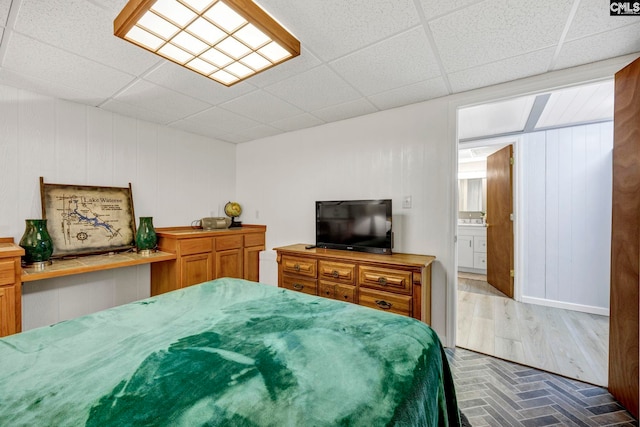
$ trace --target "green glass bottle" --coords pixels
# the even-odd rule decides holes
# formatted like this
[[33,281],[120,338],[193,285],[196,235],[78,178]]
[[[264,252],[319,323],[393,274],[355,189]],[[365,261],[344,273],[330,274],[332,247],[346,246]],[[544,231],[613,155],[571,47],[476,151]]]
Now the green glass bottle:
[[53,252],[53,243],[47,229],[47,219],[26,219],[26,228],[19,244],[26,251],[22,261],[27,265],[47,263]]
[[157,243],[157,236],[155,230],[153,226],[153,221],[152,217],[140,217],[140,224],[136,233],[136,245],[138,252],[144,255],[149,254],[151,250],[155,248]]

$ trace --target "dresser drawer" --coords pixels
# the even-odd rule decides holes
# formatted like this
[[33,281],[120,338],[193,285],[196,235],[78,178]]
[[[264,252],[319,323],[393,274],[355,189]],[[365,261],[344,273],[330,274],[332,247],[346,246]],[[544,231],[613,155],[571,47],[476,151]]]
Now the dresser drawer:
[[211,238],[195,238],[193,239],[187,239],[179,241],[179,246],[181,255],[188,255],[202,253],[213,252],[213,243]]
[[0,285],[4,285],[11,284],[15,283],[16,277],[14,264],[15,264],[13,260],[9,261],[0,261]]
[[407,316],[412,316],[412,296],[400,295],[387,292],[373,290],[364,288],[360,288],[359,293],[359,304],[364,306]]
[[282,276],[282,287],[291,290],[313,295],[318,295],[317,289],[317,285],[316,280],[312,280],[289,276]]
[[252,234],[248,234],[244,236],[244,246],[246,247],[259,246],[264,246],[265,244],[265,235],[262,233],[254,233]]
[[395,292],[399,292],[407,294],[411,294],[412,290],[412,272],[408,271],[367,266],[360,266],[359,271],[359,285]]
[[232,249],[237,249],[243,247],[244,236],[240,235],[235,235],[231,236],[226,236],[216,237],[215,241],[215,245],[216,251],[222,251]]
[[320,260],[318,263],[318,278],[349,284],[354,284],[356,267],[354,264],[342,263]]
[[298,257],[286,256],[282,256],[281,264],[283,272],[292,274],[305,276],[309,277],[316,278],[317,270],[317,261],[313,259]]

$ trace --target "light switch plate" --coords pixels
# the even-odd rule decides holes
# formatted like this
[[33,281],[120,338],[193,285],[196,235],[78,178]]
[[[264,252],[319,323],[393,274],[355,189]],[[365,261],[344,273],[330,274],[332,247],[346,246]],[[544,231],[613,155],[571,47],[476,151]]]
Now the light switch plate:
[[410,209],[412,206],[412,196],[404,196],[403,199],[402,203],[402,207],[405,209]]

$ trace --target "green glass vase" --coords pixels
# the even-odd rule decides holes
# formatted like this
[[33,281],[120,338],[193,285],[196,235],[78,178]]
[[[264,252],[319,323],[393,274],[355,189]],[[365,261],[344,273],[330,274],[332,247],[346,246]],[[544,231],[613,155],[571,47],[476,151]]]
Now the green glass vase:
[[19,243],[19,245],[26,251],[22,261],[27,265],[47,263],[53,252],[53,243],[47,229],[47,219],[27,219],[25,231]]
[[140,217],[140,224],[137,230],[136,235],[136,245],[138,252],[144,255],[150,253],[152,249],[156,248],[157,240],[157,236],[155,230],[153,226],[153,217]]

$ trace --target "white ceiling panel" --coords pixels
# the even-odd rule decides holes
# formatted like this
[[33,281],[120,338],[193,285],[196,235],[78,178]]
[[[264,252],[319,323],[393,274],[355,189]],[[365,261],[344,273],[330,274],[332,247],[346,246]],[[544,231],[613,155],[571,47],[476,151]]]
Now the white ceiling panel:
[[580,6],[577,11],[565,39],[569,41],[597,34],[621,27],[638,23],[638,16],[610,16],[608,8],[609,4],[600,0],[580,0]]
[[[306,111],[311,111],[357,99],[362,96],[357,91],[348,84],[327,66],[320,66],[306,72],[291,77],[273,85],[268,86],[264,89],[273,94]],[[331,87],[331,91],[326,89]]]
[[623,27],[610,31],[564,43],[560,52],[560,55],[555,65],[556,69],[568,68],[586,63],[599,61],[608,58],[626,55],[640,51],[640,23]]
[[434,79],[429,80],[410,85],[397,88],[367,97],[378,109],[383,110],[389,109],[411,104],[430,99],[432,99],[447,95],[448,91],[443,79],[439,77]]
[[454,92],[460,92],[493,85],[507,81],[514,80],[539,74],[546,72],[554,54],[555,48],[549,48],[526,54],[508,58],[472,68],[448,74],[449,80],[451,87]]
[[459,71],[511,57],[531,52],[557,44],[563,31],[573,0],[548,0],[532,2],[493,0],[487,0],[429,22],[437,48],[440,53],[443,64],[447,72]]
[[314,111],[313,114],[326,122],[332,122],[337,121],[372,113],[378,111],[377,108],[365,99],[356,100]]
[[272,126],[287,132],[302,129],[316,126],[325,123],[325,122],[312,115],[306,113],[298,116],[290,117],[281,120],[275,121],[271,123]]
[[103,8],[84,0],[49,1],[35,0],[21,0],[15,27],[15,31],[33,38],[44,41],[48,44],[131,74],[141,73],[162,59],[127,42],[113,36],[113,21]]
[[262,90],[257,90],[247,94],[226,103],[219,105],[223,108],[241,115],[251,117],[258,121],[266,124],[279,120],[300,115],[304,112],[296,107],[280,99],[269,93]]
[[[236,144],[280,132],[286,132],[388,109],[627,54],[640,54],[640,23],[637,17],[611,17],[602,0],[540,0],[532,3],[510,0],[459,0],[444,3],[434,0],[326,0],[322,1],[256,0],[301,41],[301,55],[228,88],[113,36],[113,20],[129,0],[0,0],[0,83],[179,128]],[[494,134],[510,127],[492,117],[478,120],[496,126],[482,130]],[[606,113],[598,106],[581,109],[576,115],[593,117]]]
[[576,123],[584,123],[602,120],[613,120],[614,92],[613,80],[604,82],[560,90],[553,92],[548,100],[544,110],[537,122],[536,128],[556,127]]
[[413,0],[395,0],[391,1],[373,0],[334,0],[312,1],[280,0],[260,0],[260,4],[273,14],[277,13],[278,17],[282,16],[283,23],[303,42],[303,48],[308,48],[323,61],[329,61],[403,31],[420,23]]
[[190,97],[143,80],[139,80],[113,98],[116,100],[142,109],[160,113],[165,117],[169,117],[171,121],[176,121],[184,117],[188,117],[211,107],[211,105]]
[[480,136],[501,134],[520,131],[524,129],[530,114],[536,96],[527,96],[499,102],[464,108],[459,111],[458,116],[458,139],[476,138]]
[[43,81],[52,82],[52,87],[63,86],[90,94],[88,98],[93,98],[97,95],[105,99],[128,84],[133,80],[133,76],[103,65],[81,56],[76,55],[14,32],[6,40],[6,50],[2,66],[11,71]]
[[206,123],[210,127],[214,128],[217,132],[229,134],[239,132],[245,129],[255,127],[260,125],[260,123],[256,121],[230,111],[218,107],[214,107],[190,117],[189,121]]
[[[331,66],[353,86],[366,96],[405,86],[436,77],[440,74],[435,56],[432,51],[423,28],[418,27],[390,38],[332,62]],[[412,60],[408,65],[402,60],[411,56]]]

